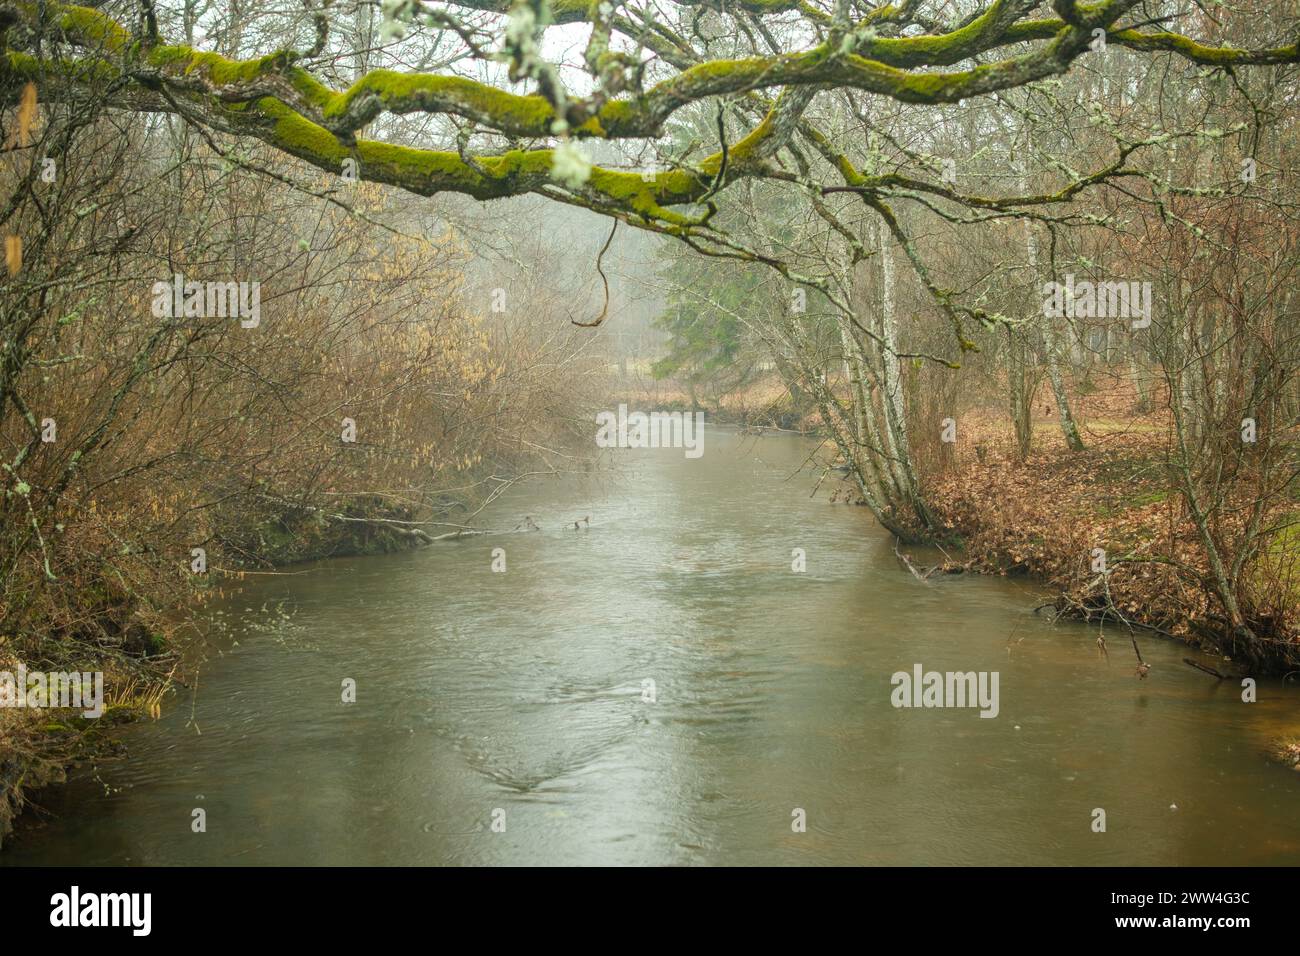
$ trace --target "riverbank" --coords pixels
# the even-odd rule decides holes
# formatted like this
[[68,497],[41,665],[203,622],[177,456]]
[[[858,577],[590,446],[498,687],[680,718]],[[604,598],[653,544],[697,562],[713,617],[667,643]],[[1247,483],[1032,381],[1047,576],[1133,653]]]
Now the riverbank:
[[[103,674],[102,716],[86,717],[80,708],[64,708],[43,697],[31,697],[26,686],[6,685],[4,706],[0,707],[0,849],[35,791],[66,782],[68,770],[119,748],[112,729],[125,723],[157,717],[163,697],[176,681],[186,681],[179,668],[196,631],[191,625],[192,615],[250,570],[282,567],[290,563],[339,555],[386,553],[418,542],[369,523],[312,522],[312,534],[295,538],[293,530],[298,521],[287,512],[281,521],[245,528],[224,547],[210,545],[213,568],[185,574],[169,573],[142,554],[128,569],[129,579],[111,564],[107,575],[91,580],[43,582],[45,594],[28,603],[40,604],[39,625],[20,642],[0,638],[0,674],[12,677],[29,671],[40,674],[93,673]],[[77,630],[73,620],[78,613],[95,622],[95,631]]]
[[816,432],[820,425],[815,409],[809,405],[800,405],[793,400],[785,384],[776,375],[768,375],[739,389],[722,394],[705,396],[697,392],[693,397],[690,390],[670,380],[658,380],[645,376],[629,376],[612,382],[613,405],[624,402],[633,410],[675,412],[704,412],[708,422],[757,429],[766,429],[808,434]]
[[[1245,646],[1223,615],[1210,582],[1211,569],[1185,500],[1170,484],[1165,461],[1164,433],[1152,428],[1091,432],[1086,449],[1069,453],[1046,436],[1042,450],[1018,461],[1008,440],[991,429],[969,424],[971,454],[959,457],[953,469],[931,478],[928,498],[938,517],[962,539],[961,568],[1000,575],[1028,575],[1058,591],[1055,613],[1118,626],[1121,636],[1127,624],[1221,655],[1225,677],[1288,673],[1300,663],[1300,561],[1295,538],[1284,531],[1265,540],[1258,558],[1247,564],[1247,584],[1240,591],[1241,609],[1257,643]],[[1286,527],[1291,515],[1283,502],[1264,515],[1263,527]]]

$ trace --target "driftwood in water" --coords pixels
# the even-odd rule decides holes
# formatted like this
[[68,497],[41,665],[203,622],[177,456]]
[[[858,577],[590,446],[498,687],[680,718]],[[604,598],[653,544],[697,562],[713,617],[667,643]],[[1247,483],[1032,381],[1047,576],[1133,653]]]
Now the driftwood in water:
[[1184,658],[1182,662],[1196,669],[1215,677],[1220,680],[1229,679],[1229,676],[1221,673],[1215,669],[1199,663],[1189,658]]
[[960,574],[966,572],[966,567],[960,564],[949,562],[928,567],[922,572],[907,555],[899,551],[897,539],[894,550],[897,557],[918,580],[925,582],[933,574],[937,572],[945,574]]
[[922,575],[908,556],[900,552],[896,541],[894,553],[910,572],[919,580],[923,582],[927,580],[928,575]]
[[477,530],[465,529],[432,536],[427,539],[429,543],[446,540],[450,540],[479,535],[502,533],[506,532],[496,532],[484,530]]

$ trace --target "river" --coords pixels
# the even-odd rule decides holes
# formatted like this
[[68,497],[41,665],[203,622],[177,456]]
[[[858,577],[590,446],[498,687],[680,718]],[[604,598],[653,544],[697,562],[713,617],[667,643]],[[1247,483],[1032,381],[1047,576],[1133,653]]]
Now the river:
[[[481,527],[512,529],[530,515],[543,530],[441,543],[403,554],[327,561],[247,580],[240,594],[212,607],[219,623],[196,686],[169,699],[160,720],[122,729],[129,756],[75,772],[67,786],[43,792],[0,858],[0,864],[927,864],[1216,865],[1300,863],[1300,775],[1263,759],[1267,739],[1295,726],[1300,692],[1263,680],[1257,702],[1182,663],[1186,648],[1146,634],[1140,642],[1152,674],[1139,682],[1126,636],[1109,631],[1109,661],[1099,656],[1094,629],[1033,614],[1047,592],[1020,582],[968,575],[916,580],[896,559],[891,538],[861,509],[810,496],[816,476],[800,468],[813,445],[790,435],[747,436],[710,427],[700,459],[676,450],[616,451],[618,468],[598,478],[548,479],[514,487],[478,519]],[[998,716],[987,720],[973,708],[894,708],[891,674],[927,670],[999,673]],[[494,547],[505,550],[505,573],[492,571]],[[356,702],[342,701],[344,679],[356,681]],[[205,811],[206,832],[193,832],[194,809]],[[795,548],[805,552],[806,571],[792,571]],[[1105,810],[1106,832],[1094,832],[1095,809]]]

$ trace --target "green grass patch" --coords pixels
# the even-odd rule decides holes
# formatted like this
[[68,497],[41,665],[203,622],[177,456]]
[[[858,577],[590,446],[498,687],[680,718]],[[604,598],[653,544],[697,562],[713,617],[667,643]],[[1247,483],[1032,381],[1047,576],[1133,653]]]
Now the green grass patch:
[[1295,512],[1287,517],[1288,523],[1269,542],[1263,549],[1254,576],[1255,584],[1262,587],[1268,585],[1274,577],[1290,583],[1292,595],[1300,601],[1300,512]]

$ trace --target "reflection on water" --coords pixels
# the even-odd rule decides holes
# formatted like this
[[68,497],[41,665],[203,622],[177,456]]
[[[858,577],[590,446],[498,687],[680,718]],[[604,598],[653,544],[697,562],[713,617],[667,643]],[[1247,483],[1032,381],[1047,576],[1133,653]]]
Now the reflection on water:
[[[205,666],[196,692],[173,699],[160,723],[126,729],[130,758],[79,774],[69,786],[43,795],[45,818],[27,822],[1,858],[5,863],[168,864],[762,864],[1300,864],[1300,775],[1264,762],[1265,740],[1295,724],[1300,694],[1265,681],[1257,703],[1182,664],[1183,648],[1147,637],[1143,649],[1153,674],[1140,683],[1115,639],[1109,664],[1099,658],[1093,634],[1080,625],[1051,626],[1031,613],[1040,592],[1004,581],[964,576],[919,582],[896,562],[891,542],[863,510],[809,498],[809,475],[794,475],[811,447],[791,437],[743,437],[710,428],[703,458],[688,461],[679,450],[618,451],[619,477],[598,483],[540,482],[498,501],[484,526],[512,528],[532,514],[543,531],[449,542],[401,555],[321,562],[299,575],[258,577],[220,610],[233,634]],[[893,709],[890,676],[920,663],[928,670],[1000,672],[1000,715],[986,720],[975,710]],[[191,833],[191,810],[206,809],[207,833]],[[343,679],[357,680],[357,703],[341,703]],[[494,547],[506,549],[507,573],[491,572]],[[807,833],[791,832],[793,809],[807,811]],[[791,571],[793,548],[807,552],[807,572]],[[1096,807],[1107,811],[1107,833],[1091,832]],[[496,810],[504,810],[505,833],[490,828]],[[645,680],[654,681],[654,703],[642,699]]]

